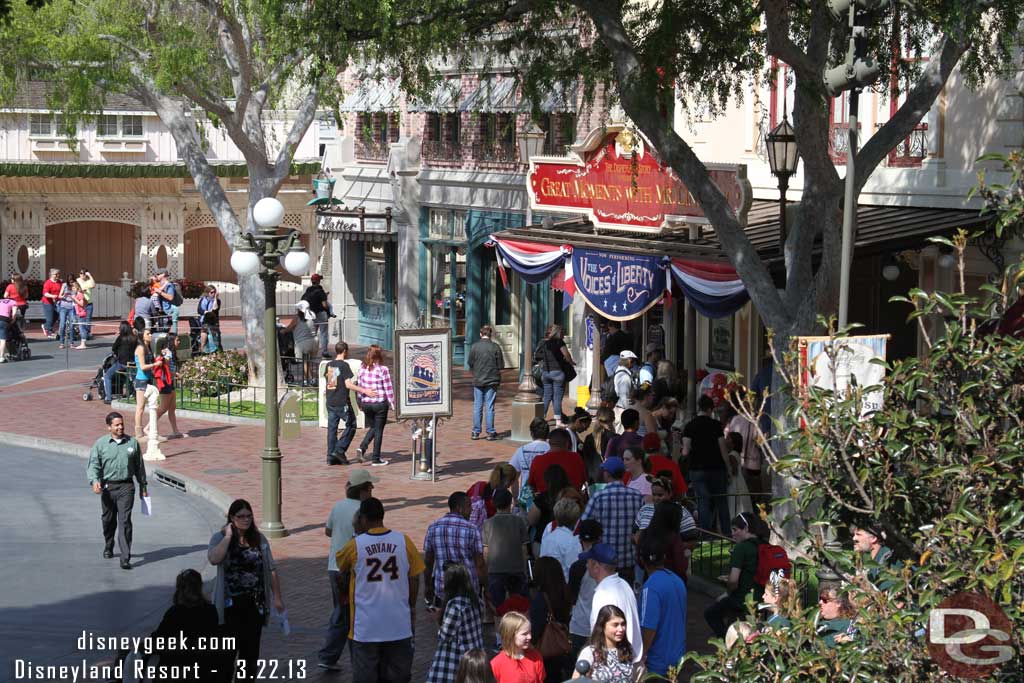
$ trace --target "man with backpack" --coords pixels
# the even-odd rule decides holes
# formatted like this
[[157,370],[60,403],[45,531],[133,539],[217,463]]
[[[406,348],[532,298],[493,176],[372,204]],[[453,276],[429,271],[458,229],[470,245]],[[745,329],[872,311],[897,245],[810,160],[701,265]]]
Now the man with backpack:
[[170,316],[170,331],[177,332],[178,313],[179,307],[183,302],[183,296],[179,286],[169,279],[169,274],[166,269],[162,269],[157,273],[158,287],[156,294],[165,317]]
[[301,299],[308,302],[310,312],[314,314],[321,355],[325,357],[330,357],[328,346],[329,341],[328,322],[331,315],[330,306],[328,302],[328,295],[321,284],[322,275],[315,273],[310,276],[311,285],[304,292]]
[[616,429],[621,431],[621,413],[632,405],[634,394],[639,385],[635,371],[637,357],[631,350],[623,350],[618,357],[618,363],[602,385],[600,397],[602,402],[606,405],[613,408],[616,418]]

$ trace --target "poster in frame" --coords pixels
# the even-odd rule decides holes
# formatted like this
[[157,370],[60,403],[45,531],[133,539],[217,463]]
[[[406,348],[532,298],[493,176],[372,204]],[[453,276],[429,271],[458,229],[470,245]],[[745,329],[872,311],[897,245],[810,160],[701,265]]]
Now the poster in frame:
[[731,371],[735,369],[734,361],[735,345],[735,327],[734,316],[730,315],[720,318],[709,319],[708,358],[707,366],[720,370]]
[[396,418],[400,420],[435,416],[448,417],[452,416],[451,373],[452,367],[451,328],[435,329],[408,329],[395,331],[395,366]]

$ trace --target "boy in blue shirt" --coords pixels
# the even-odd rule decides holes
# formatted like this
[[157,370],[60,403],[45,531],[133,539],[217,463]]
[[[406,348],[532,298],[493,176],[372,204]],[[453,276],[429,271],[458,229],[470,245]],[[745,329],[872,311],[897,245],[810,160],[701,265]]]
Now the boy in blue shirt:
[[647,672],[667,677],[670,667],[678,667],[686,651],[687,587],[678,576],[664,567],[666,550],[664,542],[645,533],[639,547],[639,560],[648,577],[642,589],[639,607],[641,629]]

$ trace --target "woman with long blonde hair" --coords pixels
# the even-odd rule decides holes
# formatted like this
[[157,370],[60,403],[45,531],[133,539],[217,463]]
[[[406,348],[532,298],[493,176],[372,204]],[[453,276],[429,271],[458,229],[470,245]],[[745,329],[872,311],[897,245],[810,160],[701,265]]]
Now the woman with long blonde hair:
[[357,375],[357,385],[368,389],[370,393],[359,396],[360,406],[365,416],[367,431],[357,451],[357,456],[361,463],[366,460],[365,453],[372,439],[374,448],[370,464],[377,466],[387,465],[388,461],[381,460],[381,448],[384,429],[387,421],[389,409],[394,409],[394,391],[390,372],[384,363],[382,347],[374,343],[369,348]]

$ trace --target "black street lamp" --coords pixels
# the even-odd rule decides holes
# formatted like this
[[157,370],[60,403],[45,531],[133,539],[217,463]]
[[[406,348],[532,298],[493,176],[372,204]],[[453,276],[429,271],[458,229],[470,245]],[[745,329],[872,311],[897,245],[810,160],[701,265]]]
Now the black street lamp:
[[262,516],[261,531],[268,537],[275,538],[288,535],[281,519],[281,454],[278,443],[278,428],[277,372],[278,362],[276,312],[276,286],[279,276],[275,269],[280,263],[291,275],[300,275],[306,272],[310,259],[300,243],[298,230],[291,230],[284,234],[278,234],[277,228],[284,216],[284,206],[275,198],[263,198],[256,203],[252,211],[257,228],[256,233],[242,233],[240,245],[231,256],[231,267],[241,276],[253,275],[258,271],[265,290],[264,326],[265,342],[265,367],[264,371],[265,389],[265,444],[262,454]]
[[790,177],[795,174],[798,166],[799,158],[795,132],[784,115],[783,121],[766,136],[768,159],[771,173],[778,178],[780,194],[780,252],[784,254],[787,235],[786,214],[786,195]]

